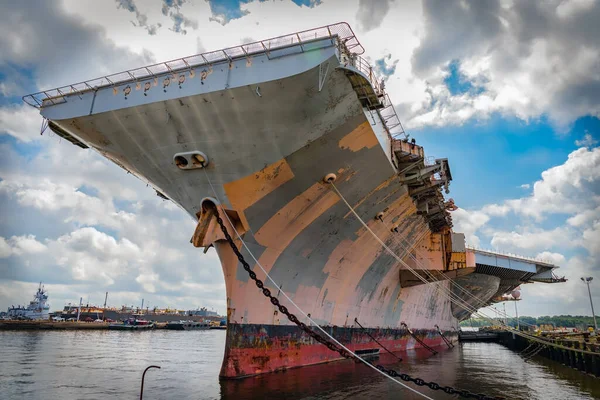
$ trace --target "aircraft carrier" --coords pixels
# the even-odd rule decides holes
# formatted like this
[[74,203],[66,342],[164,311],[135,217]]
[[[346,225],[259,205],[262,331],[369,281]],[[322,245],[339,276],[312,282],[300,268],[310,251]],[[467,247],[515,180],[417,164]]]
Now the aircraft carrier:
[[[452,231],[451,211],[457,206],[444,196],[453,177],[447,159],[428,159],[422,147],[405,135],[392,102],[370,64],[361,56],[364,50],[348,24],[341,23],[140,68],[26,96],[25,102],[40,109],[52,132],[82,148],[91,148],[150,185],[160,197],[180,205],[198,224],[191,240],[194,246],[217,249],[226,282],[228,336],[220,375],[225,378],[242,377],[335,360],[342,357],[287,319],[278,306],[258,289],[231,246],[235,245],[269,293],[304,323],[315,322],[357,355],[424,347],[435,348],[457,341],[458,321],[521,284],[535,281],[556,282],[551,264],[465,248],[464,235]],[[232,239],[229,243],[217,216]]]

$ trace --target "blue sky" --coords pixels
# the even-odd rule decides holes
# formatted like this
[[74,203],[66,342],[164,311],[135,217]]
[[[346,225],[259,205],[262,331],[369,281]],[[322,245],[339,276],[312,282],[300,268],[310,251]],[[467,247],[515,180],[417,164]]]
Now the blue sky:
[[[22,105],[21,95],[147,64],[347,20],[366,49],[365,56],[383,79],[407,132],[425,147],[427,155],[449,159],[454,179],[450,195],[461,209],[454,213],[455,229],[465,231],[470,244],[547,258],[559,264],[570,281],[561,287],[536,285],[524,288],[523,314],[588,313],[588,305],[578,285],[581,274],[600,274],[600,106],[597,29],[594,18],[600,16],[600,5],[574,1],[515,4],[507,9],[493,4],[485,11],[472,2],[470,7],[429,1],[396,2],[340,1],[145,1],[123,0],[104,2],[66,0],[62,3],[8,4],[0,6],[0,182],[0,309],[15,302],[26,302],[38,280],[48,282],[54,309],[82,297],[101,303],[106,288],[115,304],[135,304],[143,297],[153,305],[193,308],[206,305],[225,312],[224,284],[220,266],[213,251],[203,257],[188,242],[195,223],[173,204],[160,200],[145,184],[88,150],[79,149],[48,132],[40,136],[41,121],[34,110]],[[172,262],[182,266],[174,272]],[[600,288],[595,300],[600,305]]]

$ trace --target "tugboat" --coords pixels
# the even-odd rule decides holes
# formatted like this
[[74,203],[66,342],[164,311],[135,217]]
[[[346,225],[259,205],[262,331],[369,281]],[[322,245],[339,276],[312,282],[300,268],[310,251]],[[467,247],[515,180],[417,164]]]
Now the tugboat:
[[33,299],[28,306],[12,306],[8,308],[7,315],[8,319],[35,320],[45,320],[49,319],[49,314],[50,304],[47,303],[48,295],[41,282]]
[[173,330],[206,330],[210,329],[210,324],[204,321],[203,322],[189,321],[180,320],[182,321],[177,321],[169,322],[165,327],[166,329]]

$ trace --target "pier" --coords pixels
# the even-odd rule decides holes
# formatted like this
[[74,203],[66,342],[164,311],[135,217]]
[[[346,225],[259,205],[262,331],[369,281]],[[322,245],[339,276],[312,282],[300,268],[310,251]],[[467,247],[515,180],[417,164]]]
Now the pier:
[[478,331],[460,331],[459,334],[459,342],[476,341],[498,341],[499,336],[498,332]]
[[490,330],[473,332],[467,331],[459,333],[459,341],[463,342],[486,341],[491,341],[499,343],[517,352],[523,359],[528,360],[537,355],[544,357],[585,373],[600,378],[600,342],[598,337],[593,337],[586,333],[577,336],[569,335],[557,337],[535,336],[529,333],[509,330]]
[[528,335],[522,336],[510,331],[502,331],[498,333],[498,342],[516,351],[519,351],[524,358],[528,359],[538,354],[544,357],[578,370],[592,375],[596,377],[600,377],[600,344],[597,339],[593,340],[588,337],[582,340],[571,338],[559,338],[553,339]]

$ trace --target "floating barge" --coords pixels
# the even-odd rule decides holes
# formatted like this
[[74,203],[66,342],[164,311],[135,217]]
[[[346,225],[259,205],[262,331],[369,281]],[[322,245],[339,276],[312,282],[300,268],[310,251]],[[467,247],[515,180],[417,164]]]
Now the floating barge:
[[[351,350],[363,355],[378,352],[382,346],[395,352],[420,347],[433,348],[456,342],[458,322],[468,317],[470,311],[454,305],[438,288],[454,292],[472,307],[480,307],[521,284],[536,281],[553,281],[553,265],[466,249],[463,234],[453,232],[450,213],[457,206],[444,196],[453,178],[447,158],[429,159],[421,146],[407,139],[387,92],[367,61],[359,55],[365,51],[349,26],[342,23],[144,67],[26,96],[23,100],[39,109],[54,133],[81,148],[91,148],[150,185],[159,197],[180,205],[198,224],[191,234],[193,246],[216,249],[223,268],[227,294],[227,339],[220,377],[236,378],[341,359],[339,354],[322,345],[284,316],[256,287],[237,258],[216,219],[227,221],[226,231],[258,277],[289,311],[299,314],[280,289],[313,320]],[[392,256],[381,246],[383,242],[398,258]],[[277,285],[268,281],[263,268]]]

